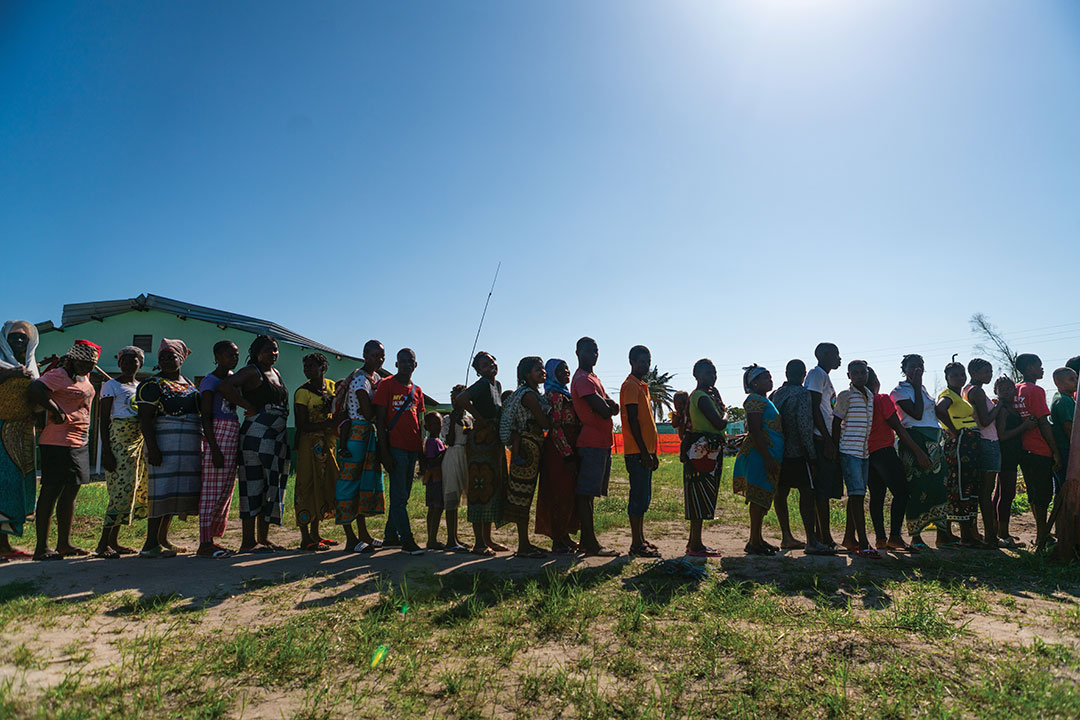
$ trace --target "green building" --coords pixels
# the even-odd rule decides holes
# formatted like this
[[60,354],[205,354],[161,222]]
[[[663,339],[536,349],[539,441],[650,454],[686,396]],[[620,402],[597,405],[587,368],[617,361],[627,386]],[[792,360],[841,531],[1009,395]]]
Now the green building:
[[[39,324],[40,342],[37,352],[39,364],[51,356],[64,354],[76,339],[87,339],[103,347],[99,366],[111,375],[119,374],[115,356],[120,347],[132,345],[142,348],[146,354],[146,365],[139,377],[151,375],[158,344],[163,337],[183,340],[193,352],[182,367],[182,374],[196,384],[215,367],[212,346],[220,340],[232,340],[240,349],[243,366],[250,343],[258,334],[266,334],[279,340],[280,357],[276,365],[290,394],[306,381],[302,365],[302,356],[315,351],[323,353],[330,363],[327,378],[337,381],[362,364],[362,359],[305,337],[272,322],[148,294],[129,299],[70,304],[64,305],[61,326],[55,326],[50,320]],[[96,372],[92,379],[96,387],[100,385],[101,378]]]

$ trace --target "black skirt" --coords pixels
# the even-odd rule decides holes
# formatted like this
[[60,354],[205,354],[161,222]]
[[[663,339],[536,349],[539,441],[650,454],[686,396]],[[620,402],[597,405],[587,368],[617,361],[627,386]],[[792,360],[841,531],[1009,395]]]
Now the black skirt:
[[84,445],[76,447],[49,445],[39,445],[41,460],[41,484],[62,485],[80,485],[88,483],[90,478],[89,445]]

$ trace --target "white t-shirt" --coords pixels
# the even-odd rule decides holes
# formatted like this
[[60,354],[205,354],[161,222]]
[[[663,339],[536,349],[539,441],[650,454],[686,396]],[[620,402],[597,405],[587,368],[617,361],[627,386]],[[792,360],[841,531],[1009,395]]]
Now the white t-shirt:
[[921,418],[914,418],[904,412],[898,403],[902,400],[915,402],[915,390],[909,382],[903,381],[889,394],[896,407],[898,415],[904,428],[921,427],[939,429],[940,425],[935,412],[935,402],[927,392],[924,385],[921,389],[923,396],[923,414]]
[[115,379],[111,379],[102,385],[100,396],[102,398],[109,397],[114,398],[111,409],[110,419],[125,419],[137,417],[137,411],[132,402],[139,383],[135,380],[129,384],[123,384]]
[[[821,411],[826,427],[831,431],[834,414],[835,391],[828,373],[818,366],[816,366],[808,372],[803,386],[808,390],[821,394]],[[821,437],[821,433],[815,424],[814,433],[816,437]]]
[[366,393],[369,398],[373,398],[378,379],[372,382],[372,376],[368,375],[365,371],[361,369],[354,378],[348,390],[346,399],[349,418],[354,421],[359,421],[368,422],[361,412],[360,406],[357,396],[357,391],[362,391]]
[[[467,436],[463,430],[472,429],[472,420],[470,416],[466,414],[462,418],[462,422],[458,425],[459,429],[455,434],[455,441],[453,447],[465,447]],[[444,441],[448,438],[450,429],[451,416],[449,413],[443,417],[441,427],[440,436]]]

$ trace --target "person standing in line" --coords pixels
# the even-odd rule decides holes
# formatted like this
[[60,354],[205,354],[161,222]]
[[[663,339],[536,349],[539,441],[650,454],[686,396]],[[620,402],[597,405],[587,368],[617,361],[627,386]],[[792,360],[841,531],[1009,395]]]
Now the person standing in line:
[[681,442],[681,453],[685,449],[683,469],[684,509],[689,525],[689,535],[686,551],[692,557],[720,557],[719,551],[704,544],[702,536],[703,522],[714,518],[720,482],[723,472],[723,453],[726,425],[725,406],[716,388],[717,371],[711,360],[704,358],[695,363],[692,371],[698,386],[689,397],[688,410],[689,428]]
[[191,352],[183,341],[162,338],[157,355],[159,373],[140,382],[135,395],[148,466],[148,513],[147,534],[139,557],[146,558],[172,557],[188,549],[170,543],[168,537],[172,518],[198,514],[201,489],[202,431],[200,416],[200,398],[198,388],[181,374],[182,365]]
[[[335,515],[336,523],[342,525],[346,536],[345,552],[372,553],[382,547],[382,540],[373,538],[367,528],[366,517],[385,513],[384,485],[375,423],[376,411],[372,402],[381,377],[379,372],[385,361],[385,348],[378,340],[369,340],[363,348],[364,365],[351,373],[338,389],[340,402],[335,401],[335,407],[342,406],[347,416],[340,429],[339,458],[340,471],[335,493],[336,507]],[[356,534],[351,528],[355,520]]]
[[439,523],[445,508],[445,502],[443,484],[443,465],[447,448],[441,437],[443,418],[438,412],[431,411],[424,416],[424,423],[428,436],[425,442],[423,456],[420,462],[425,495],[427,539],[425,548],[429,550],[443,550],[448,547],[437,539]]
[[816,366],[807,373],[805,386],[811,393],[814,416],[814,443],[817,465],[813,480],[817,508],[817,537],[826,546],[834,550],[838,547],[833,538],[830,525],[830,500],[843,498],[843,485],[842,472],[839,464],[837,438],[832,437],[833,415],[836,393],[828,373],[841,367],[841,358],[837,345],[823,341],[815,348]]
[[[815,532],[816,508],[811,479],[812,466],[817,464],[817,456],[813,440],[814,430],[813,400],[810,391],[803,386],[807,370],[803,360],[793,359],[785,366],[786,381],[768,397],[780,413],[784,439],[784,452],[774,505],[782,536],[781,549],[804,549],[808,555],[832,555],[835,551],[818,541]],[[799,492],[799,509],[807,539],[806,543],[798,541],[791,532],[787,503],[788,494],[792,488]]]
[[421,426],[425,411],[424,397],[421,388],[412,381],[412,376],[418,365],[415,353],[408,347],[398,351],[396,358],[397,374],[380,381],[373,400],[376,411],[376,421],[382,462],[389,476],[389,508],[384,541],[385,546],[400,546],[408,555],[421,555],[425,552],[415,543],[409,520],[407,506],[416,472],[416,467],[423,449]]
[[577,551],[578,546],[569,535],[580,530],[575,505],[577,474],[577,459],[576,446],[581,426],[573,405],[570,388],[571,374],[568,364],[563,359],[551,358],[545,365],[545,398],[551,409],[552,426],[548,431],[544,442],[538,486],[535,531],[552,539],[552,552],[556,554],[569,554]]
[[1019,549],[1026,546],[1026,542],[1010,534],[1010,523],[1012,511],[1012,504],[1016,494],[1019,464],[1022,451],[1022,436],[1026,432],[1037,427],[1037,422],[1031,418],[1022,419],[1016,402],[1017,392],[1016,385],[1010,378],[1003,376],[995,380],[994,389],[997,400],[998,413],[996,423],[1001,451],[1001,469],[998,476],[992,500],[995,509],[997,533],[1000,540],[999,546],[1009,549]]
[[472,366],[479,377],[476,382],[458,396],[454,403],[454,407],[470,414],[474,420],[474,429],[469,435],[466,445],[468,464],[467,516],[474,529],[475,542],[471,552],[478,555],[491,556],[510,549],[492,539],[492,525],[502,521],[505,498],[505,485],[508,473],[506,453],[499,436],[499,420],[502,407],[502,387],[497,378],[498,368],[496,357],[485,351],[479,351],[474,358]]
[[899,414],[902,425],[915,443],[929,459],[929,466],[923,466],[918,456],[911,447],[901,446],[899,454],[907,475],[909,492],[906,513],[907,526],[912,546],[918,550],[929,548],[920,536],[928,526],[943,527],[946,522],[947,505],[944,482],[945,468],[941,440],[941,430],[937,417],[935,404],[922,382],[925,366],[922,356],[915,354],[904,355],[901,364],[901,370],[905,377],[890,394]]
[[[31,382],[28,391],[31,402],[46,409],[47,421],[38,438],[40,456],[41,486],[35,513],[36,545],[32,560],[49,561],[71,556],[85,556],[89,552],[72,544],[70,538],[76,499],[80,486],[89,481],[89,455],[88,440],[92,402],[96,393],[88,377],[95,367],[101,348],[86,340],[76,340],[73,346],[60,360],[60,364]],[[57,544],[55,549],[49,549],[49,530],[54,509],[57,520]]]
[[226,401],[245,410],[245,419],[240,427],[239,510],[242,526],[241,552],[268,553],[285,549],[268,538],[270,525],[281,525],[291,457],[287,431],[287,422],[289,413],[288,392],[280,373],[274,366],[279,358],[278,341],[267,335],[259,335],[250,343],[247,365],[236,373],[225,378],[217,388]]
[[[880,382],[873,368],[868,368],[867,388],[874,394],[874,412],[868,444],[869,456],[869,502],[871,519],[876,535],[876,548],[880,550],[889,549],[910,552],[919,552],[916,548],[904,541],[901,535],[909,493],[907,478],[904,467],[894,446],[896,439],[911,453],[919,467],[924,470],[930,467],[929,457],[911,437],[900,421],[896,407],[889,395],[880,393]],[[886,491],[892,494],[889,528],[887,536],[884,521],[884,507]]]
[[1025,353],[1017,356],[1015,362],[1016,369],[1022,374],[1024,381],[1017,386],[1017,407],[1022,418],[1036,421],[1036,427],[1024,433],[1021,442],[1023,450],[1020,459],[1020,468],[1024,478],[1029,500],[1036,525],[1036,550],[1043,550],[1051,539],[1048,518],[1048,510],[1054,495],[1054,472],[1064,469],[1049,420],[1050,412],[1045,392],[1036,382],[1044,376],[1042,361],[1037,355]]
[[528,532],[530,510],[539,474],[541,450],[544,439],[544,429],[551,427],[549,409],[539,389],[546,377],[543,360],[535,355],[520,359],[517,369],[518,387],[504,405],[500,422],[500,439],[504,444],[513,439],[508,476],[505,487],[506,501],[503,516],[503,523],[515,523],[518,536],[518,547],[514,556],[529,559],[545,558],[547,553],[531,542]]
[[10,545],[10,536],[22,537],[25,523],[34,510],[36,485],[33,408],[29,400],[27,391],[28,385],[39,377],[39,370],[34,356],[39,340],[37,328],[27,321],[6,321],[0,331],[0,383],[3,387],[3,416],[0,420],[0,563],[10,559],[31,557],[30,553]]
[[750,526],[750,538],[744,550],[749,554],[774,555],[779,549],[764,540],[762,533],[762,522],[771,505],[780,475],[784,449],[784,438],[779,411],[767,397],[774,384],[768,369],[754,364],[744,369],[743,384],[747,396],[744,402],[748,432],[741,445],[735,463],[733,475],[733,491],[744,498],[749,508]]
[[630,556],[660,558],[659,548],[645,539],[643,524],[644,515],[650,504],[652,493],[652,474],[660,467],[657,452],[657,430],[653,414],[649,385],[644,380],[651,367],[651,354],[647,346],[637,345],[629,350],[630,373],[621,386],[619,395],[620,413],[624,442],[624,461],[629,479],[628,515],[631,532]]
[[612,417],[619,413],[619,405],[608,396],[600,380],[593,371],[599,355],[597,342],[589,337],[581,337],[575,346],[579,367],[575,373],[571,385],[571,393],[575,411],[582,423],[577,446],[579,468],[576,492],[576,508],[581,527],[581,548],[587,556],[616,557],[618,552],[601,545],[595,533],[594,522],[594,499],[607,495],[611,466],[611,455],[614,438]]
[[995,549],[1000,545],[993,498],[995,481],[1001,469],[1001,449],[996,419],[1001,409],[987,396],[984,386],[993,379],[993,365],[983,358],[975,358],[968,362],[969,383],[963,388],[962,398],[974,408],[974,415],[980,435],[977,465],[981,474],[978,490],[978,502],[984,525],[983,547]]
[[322,538],[319,531],[320,522],[335,517],[335,493],[339,474],[334,413],[335,382],[324,377],[328,367],[328,360],[322,353],[314,352],[303,357],[303,368],[307,382],[297,389],[293,396],[296,427],[296,477],[294,489],[295,518],[301,533],[301,549],[314,552],[328,549],[338,542]]
[[106,472],[106,485],[109,497],[101,535],[94,556],[111,560],[137,551],[119,544],[119,534],[122,526],[130,524],[132,518],[140,520],[146,518],[148,501],[147,492],[148,476],[144,453],[144,444],[134,400],[139,383],[135,376],[144,363],[144,351],[136,346],[128,346],[121,349],[116,356],[121,376],[106,381],[101,388],[99,407],[101,446],[101,463]]
[[1050,404],[1051,414],[1050,420],[1058,450],[1061,457],[1062,469],[1057,473],[1056,486],[1059,490],[1066,480],[1066,472],[1069,465],[1069,456],[1071,448],[1071,438],[1078,378],[1076,371],[1066,367],[1056,369],[1052,377],[1057,390]]
[[869,375],[869,365],[863,360],[853,360],[848,365],[849,388],[840,392],[835,402],[832,436],[838,438],[841,468],[848,497],[846,530],[842,545],[857,556],[870,559],[882,559],[876,548],[870,547],[866,531],[865,512],[866,493],[869,480],[869,439],[874,410],[873,394],[866,386]]
[[231,341],[221,340],[213,346],[216,368],[201,380],[199,388],[201,419],[203,430],[201,475],[202,479],[199,506],[199,526],[200,544],[196,553],[199,557],[222,558],[232,556],[232,551],[214,542],[224,535],[237,475],[237,455],[240,426],[235,407],[219,393],[220,384],[232,374],[239,361],[239,347]]
[[[445,438],[446,448],[441,467],[443,490],[443,504],[445,509],[447,532],[447,550],[454,552],[467,552],[468,548],[462,543],[459,536],[458,513],[459,505],[467,490],[468,482],[468,464],[466,444],[473,425],[471,418],[462,410],[455,407],[443,420],[440,435]],[[467,389],[464,385],[458,385],[451,389],[451,405]]]
[[[940,393],[936,409],[941,424],[944,429],[944,450],[948,472],[948,478],[946,487],[949,506],[946,528],[948,537],[947,545],[972,548],[981,546],[984,539],[977,534],[976,523],[981,476],[979,457],[981,436],[973,407],[961,396],[968,377],[963,365],[954,361],[946,366],[944,371],[947,387]],[[950,525],[954,520],[960,524],[961,536],[958,542],[952,534]]]

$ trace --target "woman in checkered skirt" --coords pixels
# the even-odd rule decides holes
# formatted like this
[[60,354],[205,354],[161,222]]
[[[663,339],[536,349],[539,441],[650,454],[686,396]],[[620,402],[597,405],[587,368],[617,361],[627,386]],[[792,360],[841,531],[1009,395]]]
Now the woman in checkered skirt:
[[242,541],[238,552],[271,552],[285,548],[270,541],[268,535],[270,524],[280,525],[290,465],[290,452],[287,439],[288,393],[280,374],[273,366],[278,360],[279,353],[277,341],[266,335],[258,335],[250,346],[247,366],[224,380],[219,387],[223,398],[246,410],[246,417],[240,429],[239,514],[242,524]]

